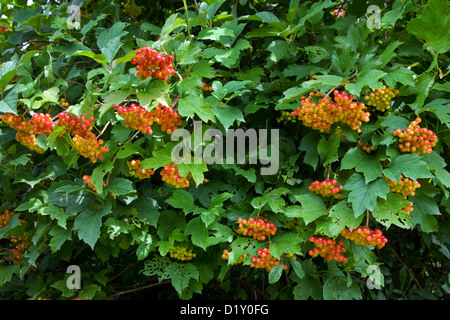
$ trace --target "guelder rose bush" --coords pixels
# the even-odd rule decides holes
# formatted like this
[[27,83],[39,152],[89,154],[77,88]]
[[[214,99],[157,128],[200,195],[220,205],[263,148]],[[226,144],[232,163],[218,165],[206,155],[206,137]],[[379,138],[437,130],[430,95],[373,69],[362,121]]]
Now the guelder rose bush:
[[[412,1],[394,0],[371,12],[363,1],[169,1],[129,0],[122,2],[86,1],[68,17],[68,4],[52,2],[24,4],[14,0],[2,9],[0,73],[0,286],[3,299],[197,299],[447,299],[449,291],[448,266],[450,174],[448,170],[450,138],[449,89],[449,8],[446,0]],[[67,287],[69,265],[80,269],[81,288]]]

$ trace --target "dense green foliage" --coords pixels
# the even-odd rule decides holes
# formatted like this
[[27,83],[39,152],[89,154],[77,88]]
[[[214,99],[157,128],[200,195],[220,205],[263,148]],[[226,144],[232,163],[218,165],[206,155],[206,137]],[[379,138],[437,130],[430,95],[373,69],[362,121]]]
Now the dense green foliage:
[[[450,14],[447,0],[344,1],[205,0],[169,1],[135,0],[142,9],[135,17],[118,1],[83,1],[79,28],[68,28],[68,2],[36,1],[30,6],[21,1],[1,1],[2,25],[9,28],[0,34],[0,115],[15,114],[29,121],[34,113],[47,113],[53,118],[66,108],[62,98],[68,102],[67,113],[95,118],[92,131],[109,149],[98,162],[85,158],[74,147],[74,135],[56,124],[50,134],[36,135],[35,151],[18,142],[17,129],[0,120],[0,215],[7,210],[16,212],[0,230],[0,298],[5,299],[256,299],[447,299],[450,291],[449,260],[450,174],[446,168],[449,160],[450,134],[449,76]],[[279,168],[275,175],[261,175],[264,164],[250,164],[248,151],[245,163],[178,164],[179,174],[189,180],[189,188],[176,188],[162,180],[161,172],[171,161],[171,150],[177,143],[154,122],[151,135],[128,127],[113,105],[130,106],[133,102],[151,111],[159,104],[175,108],[183,122],[181,127],[193,133],[195,121],[202,121],[202,129],[279,129]],[[335,89],[354,96],[354,100],[365,104],[371,120],[361,123],[361,133],[342,122],[333,123],[330,132],[315,130],[302,120],[282,121],[301,105],[302,97],[312,92],[336,98]],[[137,77],[133,60],[137,49],[146,46],[173,55],[176,74],[165,80]],[[431,153],[402,152],[392,131],[405,128],[419,116],[421,125],[438,136]],[[311,256],[311,236],[343,240],[345,263]],[[238,218],[263,218],[277,226],[276,233],[260,240],[238,233]],[[342,230],[361,227],[380,229],[388,241],[384,247],[357,244],[342,236]],[[365,96],[384,86],[398,90],[386,111],[370,106]],[[308,190],[311,183],[329,178],[343,186],[339,197],[324,197]],[[251,268],[251,257],[266,246],[280,264],[269,270]],[[421,183],[414,193],[404,196],[389,186],[402,177]],[[80,266],[82,289],[69,289],[66,285],[69,265]],[[141,160],[140,167],[155,170],[149,179],[131,176],[127,161]],[[373,13],[365,13],[370,3],[380,6],[380,26],[370,29],[367,23]],[[18,242],[23,244],[23,254],[10,259]],[[381,289],[367,285],[374,278]],[[337,9],[344,10],[343,17],[332,13]],[[412,213],[402,210],[412,202]],[[91,188],[82,178],[90,175]],[[372,146],[374,150],[363,150],[362,145]],[[225,249],[231,254],[223,260]]]

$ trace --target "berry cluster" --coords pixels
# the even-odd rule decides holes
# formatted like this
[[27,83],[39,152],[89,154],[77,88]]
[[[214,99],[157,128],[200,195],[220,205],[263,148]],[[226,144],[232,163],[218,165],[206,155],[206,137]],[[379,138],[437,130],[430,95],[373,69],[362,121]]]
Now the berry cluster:
[[317,180],[312,183],[309,187],[309,190],[317,194],[325,197],[329,197],[332,196],[337,199],[342,199],[343,197],[339,193],[343,187],[342,185],[336,186],[337,181],[334,179],[330,180],[325,180],[321,182]]
[[386,177],[384,178],[387,180],[389,187],[389,191],[401,194],[405,198],[411,195],[411,196],[415,196],[415,191],[416,189],[421,187],[420,183],[407,178],[404,178],[401,174],[400,177],[399,182],[396,182]]
[[210,92],[214,90],[213,89],[212,86],[207,86],[205,82],[202,82],[202,86],[198,88],[200,88],[202,91],[206,91]]
[[164,181],[169,184],[173,185],[176,188],[185,188],[189,187],[189,183],[188,179],[184,177],[180,177],[177,166],[176,164],[170,163],[169,165],[165,165],[161,171],[160,173],[162,177],[162,181]]
[[12,31],[12,30],[5,26],[0,26],[0,32],[3,33],[8,31]]
[[384,247],[388,240],[382,233],[381,229],[377,229],[373,231],[369,228],[365,227],[359,227],[351,231],[347,229],[342,230],[341,234],[344,238],[349,239],[356,244],[365,245],[371,245],[380,249]]
[[32,133],[31,132],[31,129],[29,121],[27,121],[21,117],[12,113],[7,113],[3,115],[0,115],[0,119],[7,124],[13,129],[17,131],[22,131],[28,134]]
[[29,123],[32,132],[29,134],[44,135],[50,135],[52,132],[55,125],[50,115],[48,114],[38,113],[34,113]]
[[242,235],[251,237],[257,240],[265,240],[267,236],[275,235],[277,231],[277,227],[273,223],[264,221],[262,218],[257,219],[251,218],[247,220],[246,219],[238,218],[237,221],[239,224],[239,228],[237,229],[237,233]]
[[96,163],[97,161],[102,159],[104,153],[109,151],[109,147],[100,146],[105,142],[101,139],[96,139],[95,137],[90,139],[86,139],[78,135],[74,135],[76,136],[72,139],[75,145],[75,149],[84,157],[90,159],[92,163]]
[[343,245],[343,240],[339,240],[337,245],[335,240],[330,238],[326,239],[322,238],[316,238],[312,236],[307,241],[314,243],[316,247],[308,252],[310,256],[316,257],[319,255],[324,258],[325,258],[327,262],[334,260],[338,262],[342,262],[347,263],[348,259],[341,254],[341,252],[345,252],[346,248]]
[[130,160],[132,161],[127,161],[127,162],[129,169],[131,175],[139,179],[145,179],[150,178],[150,176],[154,174],[154,172],[151,168],[147,169],[141,169],[140,166],[141,160]]
[[169,248],[169,254],[171,258],[177,259],[182,261],[186,261],[191,260],[197,255],[191,250],[188,250],[188,249],[184,247],[180,247],[174,246],[176,247]]
[[[251,259],[252,263],[251,262],[250,267],[255,268],[263,268],[268,272],[270,272],[272,268],[273,268],[279,265],[280,261],[280,260],[274,257],[270,254],[270,249],[268,248],[264,248],[257,251],[257,256],[252,257]],[[287,265],[283,265],[283,269],[287,269]]]
[[[226,249],[225,248],[221,256],[222,259],[227,260],[229,259],[230,251]],[[244,259],[244,257],[245,256],[241,255],[236,262],[231,264],[232,266],[237,265],[241,263],[243,263]]]
[[68,100],[67,102],[65,98],[61,98],[60,101],[61,103],[60,104],[61,106],[66,108],[69,107],[69,103]]
[[32,151],[36,151],[38,153],[44,153],[45,149],[40,148],[37,144],[36,138],[35,135],[26,133],[19,130],[16,134],[16,139],[19,143],[23,145]]
[[8,225],[11,218],[15,213],[14,211],[5,210],[5,212],[4,213],[0,215],[0,228],[2,228]]
[[135,0],[127,0],[127,2],[121,2],[121,5],[124,7],[123,12],[125,14],[134,17],[136,17],[140,15],[142,11],[142,7],[138,6],[134,1]]
[[[92,177],[88,175],[84,175],[83,178],[84,183],[88,184],[88,187],[93,190],[93,191],[97,193],[97,190],[95,186],[90,182],[91,178]],[[103,186],[106,186],[106,182],[104,180],[103,182]]]
[[150,115],[157,124],[161,126],[161,131],[166,131],[169,135],[177,129],[177,127],[182,125],[182,121],[179,117],[179,113],[169,107],[160,104],[150,111]]
[[172,62],[174,59],[173,55],[165,55],[150,47],[146,46],[140,49],[136,50],[136,57],[131,60],[131,64],[136,64],[137,76],[145,80],[150,77],[160,79],[164,81],[168,81],[168,76],[174,75],[175,71],[173,67]]
[[16,245],[15,246],[14,248],[10,250],[11,254],[12,255],[6,258],[10,260],[15,264],[20,266],[23,262],[23,256],[27,248],[31,245],[31,241],[28,235],[24,234],[25,235],[11,237],[11,243]]
[[144,133],[151,134],[153,133],[151,126],[153,123],[154,118],[146,109],[138,105],[133,104],[128,108],[124,106],[116,105],[113,106],[117,111],[120,116],[125,120],[125,125],[130,127],[136,130],[139,130]]
[[373,145],[364,144],[360,141],[362,140],[358,140],[357,142],[357,146],[361,148],[363,150],[368,153],[370,153],[375,150],[376,150],[376,147],[372,146]]
[[37,146],[36,139],[36,135],[50,135],[55,125],[50,115],[41,113],[35,113],[30,120],[26,120],[21,117],[16,115],[12,113],[7,113],[4,115],[0,115],[0,119],[7,124],[13,129],[17,131],[16,136],[16,140],[21,144],[25,146],[31,150],[42,154],[45,150]]
[[297,121],[296,117],[290,114],[292,113],[288,111],[281,111],[281,115],[280,116],[276,118],[277,123],[281,123],[284,125],[286,125],[291,122],[293,123]]
[[390,109],[390,105],[391,99],[395,97],[399,92],[399,90],[395,90],[391,87],[387,88],[384,85],[383,88],[376,89],[376,91],[372,92],[368,95],[365,96],[365,100],[369,100],[368,101],[367,105],[372,106],[373,106],[378,110],[383,112],[389,109]]
[[333,10],[331,14],[335,17],[335,19],[339,18],[340,17],[345,17],[345,13],[346,13],[344,9],[336,9],[334,10]]
[[438,139],[436,134],[434,134],[432,130],[428,130],[427,128],[422,128],[418,125],[421,121],[421,118],[417,118],[411,122],[407,129],[404,132],[400,129],[394,130],[393,135],[400,137],[398,147],[402,152],[409,152],[418,154],[423,153],[431,153],[433,148],[436,144]]
[[[58,122],[58,126],[65,126],[65,132],[70,133],[86,138],[95,138],[95,134],[91,132],[92,128],[92,124],[95,120],[93,117],[87,118],[84,116],[79,116],[71,115],[64,111],[58,115],[59,120]],[[65,133],[62,131],[61,135]]]
[[355,130],[360,133],[361,131],[360,127],[363,121],[368,123],[370,114],[365,112],[366,106],[362,103],[353,101],[354,97],[353,95],[349,95],[344,91],[340,92],[337,90],[334,91],[334,102],[328,97],[319,98],[318,103],[311,102],[311,98],[318,96],[322,96],[322,94],[311,92],[308,97],[301,97],[301,102],[302,108],[298,107],[295,111],[291,112],[291,115],[296,117],[303,122],[305,126],[310,127],[321,132],[329,133],[333,124],[337,122],[343,122],[350,126],[352,130]]

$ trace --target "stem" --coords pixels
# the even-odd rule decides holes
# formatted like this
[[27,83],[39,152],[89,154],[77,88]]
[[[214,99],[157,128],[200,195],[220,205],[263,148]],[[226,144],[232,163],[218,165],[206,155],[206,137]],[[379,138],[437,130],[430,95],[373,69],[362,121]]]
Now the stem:
[[123,294],[125,294],[138,291],[143,290],[148,288],[157,286],[170,283],[170,280],[166,280],[158,283],[154,283],[147,285],[124,291],[119,292],[114,294],[107,297],[107,299],[117,297]]
[[183,0],[184,8],[186,13],[186,17],[187,31],[189,40],[191,39],[190,30],[189,22],[188,11],[187,7],[186,0]]
[[110,121],[108,121],[105,126],[99,134],[100,135],[97,135],[96,139],[98,139],[98,137],[102,135],[110,123]]
[[368,208],[367,210],[366,225],[366,227],[368,227],[369,221],[369,216],[370,214]]

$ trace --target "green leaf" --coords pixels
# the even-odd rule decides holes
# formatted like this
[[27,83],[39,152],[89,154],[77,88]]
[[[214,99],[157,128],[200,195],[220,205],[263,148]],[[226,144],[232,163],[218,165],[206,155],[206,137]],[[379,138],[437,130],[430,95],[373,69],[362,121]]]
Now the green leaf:
[[450,11],[447,0],[430,0],[424,8],[421,15],[413,19],[407,23],[407,30],[410,34],[414,35],[427,42],[429,42],[436,52],[436,54],[444,53],[450,50]]
[[347,285],[347,279],[343,276],[336,277],[332,276],[327,279],[324,284],[323,289],[323,298],[326,300],[359,300],[362,296],[361,291],[358,284],[355,281],[349,288]]
[[151,251],[152,243],[153,245],[152,236],[149,234],[147,234],[144,239],[142,243],[138,246],[136,253],[138,260],[143,260],[148,256]]
[[449,128],[450,128],[450,101],[449,99],[445,99],[439,98],[441,99],[435,99],[424,106],[423,106],[417,114],[418,116],[423,112],[430,112],[434,113],[439,120]]
[[97,39],[97,44],[99,48],[102,53],[110,64],[118,51],[123,44],[120,40],[120,38],[129,32],[122,30],[129,24],[122,22],[116,22],[109,28],[103,30],[99,35]]
[[203,97],[190,95],[186,97],[179,99],[178,106],[178,111],[181,117],[189,117],[193,118],[196,114],[203,122],[207,123],[209,121],[215,122],[215,115],[211,108],[206,105],[204,101]]
[[412,110],[415,110],[422,107],[429,93],[435,82],[435,74],[430,72],[425,72],[415,79],[414,92],[418,94],[417,95],[416,99],[413,103],[409,105]]
[[194,157],[190,160],[192,160],[190,164],[183,162],[182,162],[178,164],[178,168],[180,175],[185,177],[190,173],[197,187],[204,182],[204,175],[203,173],[208,171],[208,168],[206,164],[203,159],[200,159],[202,163],[196,163],[196,158],[198,161],[198,157]]
[[319,142],[317,148],[317,150],[322,160],[324,161],[323,166],[326,167],[331,163],[337,161],[338,159],[338,151],[337,153],[340,143],[340,133],[336,133],[332,135],[331,135],[328,141],[323,137]]
[[365,182],[368,183],[382,176],[383,170],[382,166],[374,155],[370,155],[363,151],[359,148],[353,148],[347,152],[344,156],[341,161],[341,170],[346,170],[355,168],[356,171],[364,174],[365,178]]
[[222,108],[213,107],[212,110],[213,110],[216,117],[219,121],[223,125],[225,130],[226,130],[233,125],[235,121],[237,121],[239,126],[240,121],[241,122],[245,122],[244,117],[240,109],[230,106],[226,106]]
[[295,199],[301,203],[301,207],[297,207],[298,211],[294,213],[295,212],[290,212],[289,215],[291,217],[297,217],[302,218],[305,222],[306,225],[314,221],[320,217],[328,214],[327,208],[321,197],[317,195],[310,193],[305,194],[295,195]]
[[280,260],[281,255],[286,253],[295,254],[301,254],[301,250],[299,244],[303,241],[299,234],[295,233],[285,233],[274,239],[270,244],[270,251],[271,255]]
[[412,225],[411,217],[405,212],[400,210],[409,205],[409,201],[402,196],[398,194],[393,193],[389,193],[386,200],[382,199],[378,199],[376,207],[372,210],[372,215],[376,220],[387,228],[388,228],[393,224],[401,228],[410,229]]
[[417,180],[419,178],[432,178],[434,177],[429,170],[427,164],[423,161],[419,155],[415,154],[405,154],[395,158],[392,162],[389,163],[388,167],[383,170],[383,174],[390,179],[398,182],[400,178],[400,175],[402,175],[413,180]]
[[53,254],[58,251],[61,247],[67,240],[71,240],[72,233],[71,230],[67,230],[57,225],[56,225],[51,228],[51,229],[49,233],[52,237],[49,245],[51,249]]
[[411,214],[413,227],[419,226],[421,231],[427,233],[434,232],[438,230],[438,222],[435,216],[437,215],[441,215],[438,205],[435,198],[427,195],[423,193],[421,189],[419,188],[416,193],[415,197],[411,197],[411,201],[414,203],[413,210]]
[[110,181],[110,183],[104,188],[108,191],[116,195],[117,196],[125,195],[136,192],[136,191],[133,186],[133,184],[130,180],[122,178],[115,178]]
[[387,86],[394,87],[395,87],[397,83],[400,83],[407,86],[414,86],[414,80],[416,76],[416,74],[411,70],[405,67],[397,67],[393,69],[387,72],[387,73],[384,77],[383,75],[383,80],[385,81]]
[[273,267],[270,271],[268,275],[268,280],[269,284],[273,284],[277,282],[281,277],[283,270],[283,264],[281,263],[277,266]]
[[297,260],[290,258],[288,260],[293,269],[295,273],[298,277],[299,279],[303,279],[305,277],[305,273],[303,270],[301,263]]
[[0,91],[4,93],[4,90],[8,84],[16,74],[17,70],[24,64],[19,63],[16,61],[8,61],[4,63],[3,63],[0,69]]
[[0,287],[3,287],[3,285],[10,281],[11,281],[13,275],[15,274],[19,274],[20,268],[20,266],[16,265],[6,265],[4,266],[0,266]]
[[346,182],[343,189],[350,191],[348,197],[348,201],[352,203],[352,207],[354,210],[355,217],[359,217],[367,209],[372,211],[376,204],[378,196],[385,199],[389,191],[389,187],[387,182],[384,178],[380,178],[367,184],[366,184],[363,176],[355,172]]
[[171,149],[165,148],[153,152],[152,157],[142,160],[141,164],[141,168],[143,169],[147,169],[151,168],[153,169],[157,169],[172,162],[172,160]]
[[108,61],[107,57],[103,54],[95,54],[94,52],[90,51],[78,51],[73,54],[75,55],[82,55],[90,58],[94,60],[104,66],[106,65]]
[[192,45],[190,41],[184,41],[178,48],[176,52],[176,56],[177,62],[180,65],[187,65],[196,63],[198,59],[197,60],[197,55],[201,52],[201,48],[193,44]]
[[112,209],[112,206],[110,202],[106,202],[104,206],[98,209],[88,209],[82,212],[75,218],[73,230],[78,230],[78,235],[79,239],[84,241],[87,244],[94,250],[95,245],[100,236],[100,231],[102,224],[102,217],[111,213]]
[[211,208],[218,207],[222,207],[223,203],[224,202],[234,196],[233,194],[226,192],[222,193],[220,193],[216,195],[211,198],[210,207]]
[[185,229],[185,235],[191,235],[191,240],[194,245],[206,250],[208,237],[208,231],[204,223],[199,216],[191,220],[186,224]]
[[351,229],[357,228],[361,223],[363,219],[364,215],[360,215],[357,217],[355,217],[354,211],[349,207],[346,200],[341,200],[330,208],[329,217],[337,219],[339,223]]
[[198,34],[198,39],[205,40],[212,40],[220,43],[221,41],[220,37],[224,37],[226,36],[235,38],[234,32],[230,29],[221,27],[209,27],[201,30]]
[[172,206],[173,207],[179,209],[183,209],[183,212],[186,214],[193,212],[194,212],[197,207],[194,203],[194,200],[190,193],[185,190],[178,189],[173,192],[172,196],[168,198],[165,202]]

